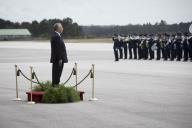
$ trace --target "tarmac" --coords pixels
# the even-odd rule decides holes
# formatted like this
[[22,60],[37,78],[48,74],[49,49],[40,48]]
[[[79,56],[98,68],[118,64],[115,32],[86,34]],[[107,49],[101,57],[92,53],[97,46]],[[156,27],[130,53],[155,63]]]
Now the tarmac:
[[[80,90],[85,91],[84,97],[84,101],[75,103],[59,104],[35,104],[33,105],[27,104],[27,100],[26,91],[29,91],[30,86],[30,82],[20,76],[18,80],[19,84],[19,97],[23,101],[12,101],[15,97],[15,70],[14,65],[17,64],[22,71],[28,76],[30,76],[30,71],[29,66],[33,66],[38,78],[42,81],[51,80],[51,64],[49,63],[50,57],[50,42],[18,41],[7,41],[3,42],[0,42],[0,128],[85,128],[192,128],[192,62],[188,61],[188,62],[146,60],[121,60],[118,62],[114,62],[112,43],[98,43],[96,42],[91,44],[87,43],[66,43],[68,53],[69,63],[65,64],[61,80],[63,82],[67,79],[76,61],[78,64],[78,80],[80,80],[89,72],[92,64],[95,64],[95,96],[99,101],[90,101],[92,89],[92,79],[88,78],[77,88]],[[75,82],[74,76],[68,83],[68,86],[73,86]]]

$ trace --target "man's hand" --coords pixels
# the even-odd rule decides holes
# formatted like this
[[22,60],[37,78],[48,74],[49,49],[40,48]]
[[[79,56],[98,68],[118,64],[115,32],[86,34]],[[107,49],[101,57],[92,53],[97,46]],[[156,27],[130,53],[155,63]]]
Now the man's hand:
[[60,67],[62,64],[62,60],[58,60],[60,61],[58,63]]

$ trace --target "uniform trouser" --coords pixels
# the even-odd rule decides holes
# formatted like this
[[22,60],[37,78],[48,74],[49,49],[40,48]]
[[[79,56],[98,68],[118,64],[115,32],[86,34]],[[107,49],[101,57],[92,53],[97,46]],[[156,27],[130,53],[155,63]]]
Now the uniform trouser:
[[63,62],[60,66],[59,64],[58,61],[57,63],[53,63],[52,66],[52,85],[58,85],[59,84],[61,75],[63,70],[64,64]]
[[171,51],[170,48],[166,48],[167,54],[167,58],[171,58],[170,53],[171,55]]
[[162,58],[166,59],[165,58],[165,48],[161,48]]
[[132,47],[129,47],[129,58],[132,59]]
[[124,58],[123,57],[123,51],[121,47],[119,47],[119,49],[120,59]]
[[118,55],[118,49],[116,48],[114,48],[114,51],[115,61],[118,61],[119,60]]
[[171,49],[171,55],[170,59],[173,60],[176,58],[176,50],[175,49]]
[[124,47],[123,45],[124,53],[124,59],[127,59],[127,49],[128,51],[126,44]]
[[192,61],[192,48],[189,48],[189,56]]
[[182,57],[182,49],[181,48],[177,48],[176,52],[177,56],[177,60],[180,60]]
[[185,48],[183,49],[184,53],[184,60],[187,61],[188,59],[189,52],[188,48]]
[[133,49],[134,59],[137,59],[137,47],[133,47]]
[[149,51],[150,59],[154,59],[154,51],[151,50],[151,48],[150,46]]
[[143,50],[143,57],[144,59],[148,59],[148,50],[149,49],[145,48]]
[[157,50],[157,60],[160,60],[161,56],[161,51],[159,47]]
[[162,51],[163,59],[166,60],[167,60],[168,56],[167,58],[167,48],[163,48]]
[[142,59],[143,57],[143,55],[141,47],[138,47],[138,53],[139,59]]

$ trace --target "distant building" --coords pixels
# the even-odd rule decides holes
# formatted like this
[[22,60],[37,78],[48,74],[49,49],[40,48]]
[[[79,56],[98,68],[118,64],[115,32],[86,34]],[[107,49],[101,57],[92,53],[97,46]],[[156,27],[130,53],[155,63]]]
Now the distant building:
[[31,36],[31,34],[28,29],[0,29],[0,40],[16,40],[29,39]]

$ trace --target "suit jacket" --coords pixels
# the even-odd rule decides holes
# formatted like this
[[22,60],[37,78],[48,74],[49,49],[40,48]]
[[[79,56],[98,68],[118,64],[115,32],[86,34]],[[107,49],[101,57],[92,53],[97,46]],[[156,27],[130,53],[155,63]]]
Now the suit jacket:
[[63,63],[67,63],[68,61],[66,49],[63,39],[58,35],[59,34],[55,32],[52,34],[51,41],[51,57],[50,62],[53,63],[58,63],[60,59],[61,61],[62,59]]

